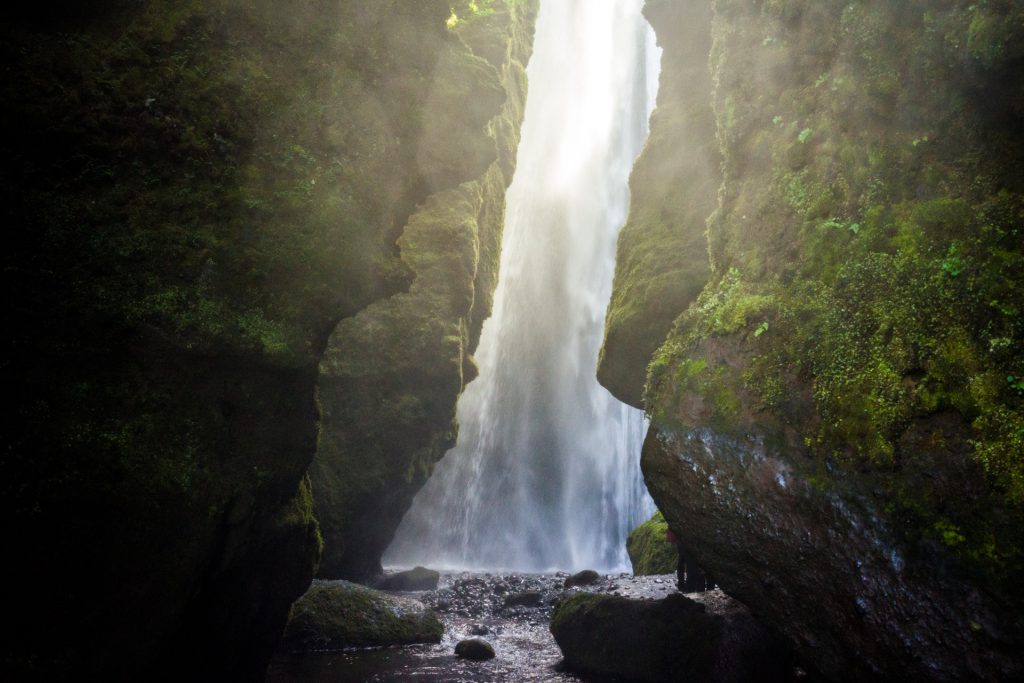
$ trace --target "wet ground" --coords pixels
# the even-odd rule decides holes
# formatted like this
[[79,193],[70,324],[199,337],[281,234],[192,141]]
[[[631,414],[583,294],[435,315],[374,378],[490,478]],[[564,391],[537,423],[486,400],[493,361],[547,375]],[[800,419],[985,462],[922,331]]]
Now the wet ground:
[[[558,670],[562,655],[547,626],[554,603],[568,592],[582,590],[641,598],[660,598],[676,590],[674,575],[639,577],[628,575],[602,575],[596,583],[582,588],[563,589],[563,582],[568,575],[488,574],[457,573],[443,575],[436,591],[404,593],[435,607],[445,624],[445,636],[440,644],[344,652],[282,654],[272,662],[267,679],[268,683],[386,683],[393,682],[444,683],[544,681],[606,683],[609,679],[583,677]],[[472,636],[489,641],[496,651],[496,658],[485,662],[471,662],[454,656],[456,643]]]

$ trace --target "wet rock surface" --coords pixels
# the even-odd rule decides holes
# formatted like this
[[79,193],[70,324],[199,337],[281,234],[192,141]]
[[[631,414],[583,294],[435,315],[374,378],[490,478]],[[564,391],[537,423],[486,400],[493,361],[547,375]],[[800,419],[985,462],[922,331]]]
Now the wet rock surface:
[[376,587],[381,590],[398,591],[414,591],[433,590],[437,588],[440,577],[440,572],[419,566],[412,569],[384,576],[381,580],[377,582]]
[[384,646],[439,642],[443,632],[443,626],[436,613],[421,602],[410,597],[394,595],[345,581],[314,581],[309,590],[293,606],[292,615],[285,632],[283,646],[292,651],[327,650],[340,650],[346,648]]
[[621,676],[631,680],[671,682],[681,680],[727,682],[754,681],[760,682],[787,681],[794,676],[787,646],[772,635],[751,616],[747,609],[718,590],[688,596],[674,592],[659,600],[642,600],[590,593],[573,594],[557,605],[552,616],[551,630],[565,657],[565,666],[571,670]]
[[[445,626],[442,641],[435,645],[414,645],[401,648],[353,649],[342,652],[279,653],[269,669],[267,683],[373,683],[415,681],[419,683],[458,683],[535,681],[609,683],[613,678],[573,673],[562,669],[562,653],[549,630],[549,621],[555,605],[562,598],[585,592],[603,595],[655,599],[676,593],[675,575],[636,577],[626,574],[600,574],[594,583],[584,588],[563,588],[569,572],[545,575],[451,573],[442,575],[437,590],[395,594],[401,597],[413,598],[436,610]],[[455,656],[455,647],[460,641],[484,635],[497,655],[488,661],[473,661]],[[526,592],[540,593],[540,600],[534,605],[505,605],[506,597]]]
[[496,655],[493,647],[487,641],[477,638],[461,640],[455,647],[455,652],[456,656],[471,660],[482,661],[493,659]]

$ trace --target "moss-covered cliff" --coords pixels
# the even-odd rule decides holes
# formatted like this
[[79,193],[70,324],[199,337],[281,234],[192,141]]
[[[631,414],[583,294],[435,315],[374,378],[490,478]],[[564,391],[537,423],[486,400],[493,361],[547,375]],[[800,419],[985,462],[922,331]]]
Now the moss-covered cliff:
[[705,220],[715,208],[716,193],[720,180],[721,156],[715,138],[715,122],[710,100],[711,80],[706,61],[711,44],[711,7],[707,2],[686,3],[659,0],[648,2],[643,11],[648,20],[662,28],[657,39],[663,53],[657,105],[650,122],[650,134],[630,177],[631,204],[628,219],[619,234],[613,291],[606,318],[605,333],[597,371],[599,381],[620,400],[640,409],[647,364],[681,311],[695,298],[709,277]]
[[476,345],[484,319],[489,315],[497,269],[504,214],[504,191],[511,181],[526,92],[525,64],[529,56],[536,2],[497,2],[456,9],[451,21],[453,41],[436,63],[436,87],[424,105],[424,138],[430,167],[445,168],[445,174],[427,183],[433,193],[416,208],[398,240],[402,263],[413,278],[410,288],[343,321],[333,332],[320,367],[318,399],[322,414],[322,426],[312,474],[317,514],[323,527],[326,544],[320,575],[364,579],[380,572],[380,558],[417,491],[456,438],[455,405],[464,385],[476,375],[470,352]]
[[[659,507],[715,580],[796,642],[809,664],[831,678],[853,680],[879,676],[927,680],[1002,679],[1021,675],[1024,482],[1024,324],[1022,129],[1024,109],[1024,9],[1008,2],[841,2],[716,0],[712,5],[711,89],[685,93],[712,101],[723,164],[717,207],[708,222],[710,282],[677,321],[650,365],[645,402],[653,421],[643,457],[645,476]],[[651,12],[656,29],[665,44],[684,27]],[[634,214],[676,210],[677,199],[666,196],[658,205],[633,207]],[[688,155],[687,138],[672,142],[678,156]],[[666,50],[665,79],[674,67]]]
[[[6,8],[0,43],[7,76],[3,79],[3,213],[8,232],[3,257],[5,344],[2,377],[8,398],[0,474],[8,560],[4,594],[16,635],[3,646],[3,671],[18,678],[259,678],[293,601],[309,585],[322,547],[305,472],[316,450],[318,411],[315,395],[321,357],[338,322],[399,291],[426,325],[436,319],[418,304],[447,305],[456,297],[439,270],[481,254],[496,263],[494,234],[468,247],[457,234],[465,219],[440,220],[486,193],[457,186],[486,172],[496,154],[494,139],[478,132],[506,99],[493,65],[471,56],[464,42],[487,44],[492,35],[453,32],[449,2],[306,0],[297,3],[152,0]],[[431,211],[452,239],[439,252],[411,249],[424,233],[406,229],[401,249],[394,243],[408,222],[425,230]],[[478,306],[486,306],[489,270],[480,266]],[[466,345],[482,314],[473,313],[456,343]],[[448,187],[450,202],[435,198],[417,214],[417,205]],[[489,15],[490,3],[477,3],[477,14]],[[415,293],[440,284],[428,297]]]

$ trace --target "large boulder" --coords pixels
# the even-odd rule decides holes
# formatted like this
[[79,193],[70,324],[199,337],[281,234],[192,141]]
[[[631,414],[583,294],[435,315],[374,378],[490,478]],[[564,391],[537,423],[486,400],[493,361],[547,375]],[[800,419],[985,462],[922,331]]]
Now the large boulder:
[[385,576],[375,585],[379,590],[401,591],[423,591],[436,589],[440,578],[439,572],[425,568],[420,565],[412,569]]
[[676,545],[669,540],[670,529],[661,512],[656,512],[652,517],[631,532],[627,540],[627,549],[635,576],[646,575],[670,574],[676,572],[679,559]]
[[705,594],[699,602],[680,594],[672,594],[661,600],[640,600],[581,592],[562,600],[553,611],[550,628],[563,654],[566,666],[571,670],[601,675],[620,676],[637,681],[766,682],[788,680],[792,670],[787,647],[768,633],[743,606],[716,590]]
[[444,631],[443,625],[435,612],[416,600],[392,595],[346,581],[324,581],[316,580],[310,588],[292,607],[292,616],[285,631],[284,646],[293,651],[320,650],[334,650],[352,647],[373,647],[440,642]]

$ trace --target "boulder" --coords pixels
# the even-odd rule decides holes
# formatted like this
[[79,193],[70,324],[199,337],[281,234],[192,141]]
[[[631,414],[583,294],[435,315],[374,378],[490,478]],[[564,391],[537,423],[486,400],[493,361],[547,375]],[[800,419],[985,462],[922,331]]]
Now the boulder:
[[529,607],[533,607],[539,605],[543,599],[543,593],[539,591],[525,591],[507,595],[503,602],[504,607],[522,606]]
[[487,641],[477,638],[461,640],[455,647],[455,654],[460,657],[471,660],[478,661],[482,661],[494,658],[496,655],[493,647]]
[[679,558],[676,546],[669,538],[670,528],[660,510],[631,532],[627,541],[627,549],[635,576],[669,574],[676,572]]
[[399,597],[346,581],[318,581],[293,605],[292,614],[284,635],[284,646],[292,651],[333,650],[351,647],[375,647],[421,643],[436,643],[441,640],[444,628],[436,613],[418,601],[409,598]]
[[661,600],[640,600],[588,593],[576,593],[562,600],[553,611],[550,629],[563,653],[566,668],[579,672],[644,681],[703,681],[725,682],[790,680],[792,667],[787,646],[775,638],[751,616],[747,609],[719,591],[710,591],[697,601],[680,594],[673,594]]
[[433,590],[437,588],[440,576],[439,572],[425,568],[420,565],[413,569],[386,576],[379,581],[376,587],[381,590],[402,591],[416,591]]
[[596,571],[588,569],[579,572],[565,579],[564,586],[566,588],[570,588],[576,586],[583,586],[592,584],[599,580],[600,576]]

